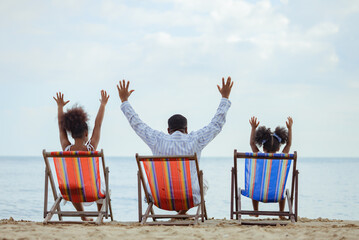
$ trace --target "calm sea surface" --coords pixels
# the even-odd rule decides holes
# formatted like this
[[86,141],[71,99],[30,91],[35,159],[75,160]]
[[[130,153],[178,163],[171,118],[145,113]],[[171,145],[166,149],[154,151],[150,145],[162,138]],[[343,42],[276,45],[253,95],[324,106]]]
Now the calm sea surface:
[[[320,217],[324,218],[350,220],[359,220],[359,158],[298,158],[299,178],[299,217],[316,218]],[[16,220],[23,220],[43,221],[44,184],[44,161],[42,157],[2,157],[0,159],[0,220],[12,217]],[[115,221],[137,221],[137,165],[134,157],[106,157],[106,164],[110,169],[110,186],[112,193],[112,205]],[[203,157],[200,161],[200,168],[204,171],[204,175],[209,184],[209,189],[205,198],[209,217],[229,219],[230,203],[230,171],[233,164],[233,159],[229,157]],[[260,210],[278,209],[278,204],[260,204]],[[243,208],[251,209],[251,200],[244,198]],[[239,170],[239,177],[240,183],[243,187],[243,170]],[[72,210],[73,206],[69,203],[62,207],[66,210]],[[95,208],[94,205],[87,208]]]

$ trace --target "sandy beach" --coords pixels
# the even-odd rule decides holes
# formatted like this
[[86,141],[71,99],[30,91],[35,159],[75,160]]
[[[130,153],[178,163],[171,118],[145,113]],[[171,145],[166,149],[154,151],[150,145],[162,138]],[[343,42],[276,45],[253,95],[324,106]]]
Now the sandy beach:
[[20,221],[15,221],[11,218],[7,220],[1,220],[0,229],[0,239],[68,239],[72,238],[77,239],[178,239],[236,239],[240,238],[245,239],[344,239],[359,239],[359,221],[350,221],[322,219],[313,219],[301,218],[297,223],[284,226],[239,226],[236,221],[223,219],[212,219],[195,226],[140,226],[139,223],[129,222],[107,222],[100,226],[85,224],[54,224],[44,225],[38,222]]

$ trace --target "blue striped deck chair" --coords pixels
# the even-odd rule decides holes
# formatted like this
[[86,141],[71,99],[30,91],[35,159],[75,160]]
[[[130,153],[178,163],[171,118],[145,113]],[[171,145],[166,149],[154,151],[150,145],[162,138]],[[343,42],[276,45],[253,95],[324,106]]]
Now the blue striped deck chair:
[[[241,216],[246,215],[286,216],[293,222],[297,221],[298,199],[298,176],[299,172],[296,168],[297,158],[297,153],[292,154],[276,153],[253,153],[251,152],[241,153],[236,150],[234,152],[234,167],[232,168],[231,197],[231,220],[234,214],[241,224],[258,224],[275,225],[278,223],[258,222],[260,221],[250,222],[242,221]],[[286,199],[288,211],[264,211],[242,210],[241,205],[241,195],[260,202],[267,203],[277,203],[281,200]],[[244,189],[238,188],[238,178],[237,174],[238,168],[237,159],[244,159]],[[292,171],[291,191],[285,188],[288,177],[291,169]],[[279,224],[287,224],[289,221],[283,222],[283,221]],[[294,202],[294,212],[293,209],[293,200]]]
[[[106,220],[109,216],[113,220],[108,182],[109,182],[109,169],[105,165],[103,150],[99,151],[61,151],[47,152],[43,149],[43,155],[45,163],[45,187],[44,210],[44,224],[51,223],[65,223],[62,219],[64,217],[73,217],[92,216],[97,217],[97,221],[85,221],[91,223],[101,224],[105,216]],[[100,200],[103,202],[102,207],[99,211],[61,211],[60,204],[62,200],[69,201],[73,203],[92,202]],[[50,210],[47,209],[48,199],[48,186],[49,180],[51,186],[54,198],[54,203]],[[58,186],[61,194],[58,194],[52,173],[49,159],[52,159],[56,174]],[[104,193],[101,189],[100,164],[100,159],[102,164],[105,186]],[[60,221],[51,221],[52,215],[58,215]],[[67,223],[80,223],[77,221],[66,221]]]
[[[138,166],[138,187],[139,221],[141,224],[160,225],[187,225],[198,224],[198,220],[201,216],[202,223],[207,218],[203,193],[203,173],[199,169],[196,155],[186,156],[140,156],[136,153],[136,159]],[[154,214],[153,205],[163,210],[174,211],[188,210],[197,206],[197,213],[192,215],[188,214],[158,214]],[[142,212],[141,186],[142,184],[148,206],[144,215]],[[161,218],[166,218],[186,220],[193,217],[195,221],[156,221]],[[151,218],[155,221],[147,223],[147,218]],[[199,201],[197,196],[200,196]]]

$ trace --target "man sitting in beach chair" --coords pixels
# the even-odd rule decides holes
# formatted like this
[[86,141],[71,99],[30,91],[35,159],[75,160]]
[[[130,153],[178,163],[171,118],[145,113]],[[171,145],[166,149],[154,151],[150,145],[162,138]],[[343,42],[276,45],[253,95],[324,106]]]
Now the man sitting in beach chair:
[[[129,102],[128,99],[134,90],[129,90],[129,83],[124,80],[119,82],[117,86],[120,98],[122,102],[121,109],[128,120],[131,126],[139,137],[148,145],[155,156],[191,155],[197,154],[197,157],[200,158],[201,152],[205,146],[219,134],[225,122],[227,112],[231,104],[229,100],[228,100],[233,84],[230,77],[229,76],[226,82],[222,77],[222,87],[217,85],[219,91],[222,97],[220,104],[214,117],[208,125],[199,130],[188,133],[187,126],[187,119],[183,116],[179,114],[173,115],[168,121],[168,134],[152,129],[141,120],[132,107]],[[191,161],[190,165],[193,193],[193,197],[196,204],[199,204],[201,200],[198,181],[198,174],[196,168],[195,163]],[[178,210],[179,214],[185,214],[188,209],[181,209],[183,210]]]
[[[190,156],[140,156],[136,153],[136,158],[138,166],[138,188],[139,220],[141,224],[145,224],[148,218],[156,219],[161,218],[183,219],[194,218],[194,221],[189,223],[185,222],[180,224],[171,222],[154,222],[150,224],[182,225],[197,224],[200,217],[202,222],[207,218],[204,200],[203,179],[203,172],[199,170],[198,163],[196,155]],[[153,205],[163,210],[176,211],[183,213],[176,215],[154,214]],[[149,204],[144,216],[142,212],[141,184],[143,187],[147,202]],[[194,163],[198,181],[198,186],[195,181],[193,183],[195,187],[192,186],[191,170],[190,165]],[[186,211],[197,206],[197,211],[195,215],[182,214]],[[194,195],[200,195],[200,201],[198,204],[195,200]]]

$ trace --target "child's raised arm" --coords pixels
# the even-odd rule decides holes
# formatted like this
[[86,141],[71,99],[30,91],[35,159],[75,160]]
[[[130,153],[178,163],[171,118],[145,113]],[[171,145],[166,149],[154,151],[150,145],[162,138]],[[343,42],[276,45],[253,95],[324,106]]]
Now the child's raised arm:
[[57,102],[58,110],[58,123],[60,136],[60,140],[61,146],[63,150],[69,145],[71,144],[68,138],[66,130],[61,127],[61,122],[60,122],[63,115],[63,108],[69,101],[64,102],[64,94],[60,93],[62,92],[57,92],[59,93],[56,93],[56,97],[57,98],[53,97],[56,102]]
[[100,101],[101,103],[99,108],[98,113],[95,120],[95,123],[91,139],[91,145],[95,148],[93,149],[97,149],[98,144],[100,139],[101,127],[104,116],[105,111],[105,107],[108,101],[109,97],[109,95],[107,95],[107,92],[103,90],[101,90],[101,97]]
[[292,131],[293,119],[290,117],[288,117],[288,119],[286,123],[286,125],[288,129],[288,140],[286,146],[284,147],[282,152],[285,153],[289,153],[291,147],[292,139]]
[[250,118],[249,122],[251,126],[250,144],[251,147],[253,152],[255,153],[259,152],[259,150],[255,143],[255,135],[256,129],[258,126],[260,122],[256,120],[258,119],[257,118],[253,116],[254,117]]

